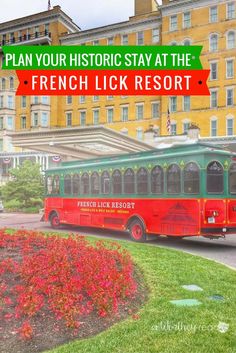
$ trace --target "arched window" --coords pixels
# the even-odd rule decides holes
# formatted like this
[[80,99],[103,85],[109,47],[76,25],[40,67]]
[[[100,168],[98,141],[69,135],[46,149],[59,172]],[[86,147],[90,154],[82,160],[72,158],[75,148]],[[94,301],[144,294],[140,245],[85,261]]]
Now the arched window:
[[14,79],[15,78],[11,77],[9,79],[9,85],[10,89],[14,89]]
[[159,194],[163,193],[164,189],[164,175],[163,170],[160,166],[156,166],[152,169],[151,174],[151,192],[155,194]]
[[184,171],[183,178],[184,176],[184,192],[188,194],[198,194],[200,191],[200,171],[198,166],[196,163],[190,162],[185,166]]
[[65,176],[64,181],[64,194],[69,195],[72,193],[72,181],[71,174],[70,176],[69,174]]
[[91,176],[91,193],[94,194],[99,194],[99,174],[97,172],[93,172]]
[[80,178],[78,174],[74,174],[72,180],[72,187],[73,195],[77,195],[79,194]]
[[212,34],[210,37],[210,51],[213,52],[217,51],[218,49],[218,35],[216,34]]
[[184,46],[190,46],[191,44],[190,40],[189,39],[185,39],[183,43]]
[[229,173],[229,191],[231,194],[235,194],[236,192],[236,163],[234,163],[230,166]]
[[2,86],[1,84],[2,88],[1,86],[2,90],[6,90],[6,79],[4,78],[2,78]]
[[137,193],[140,194],[147,194],[148,192],[148,171],[144,168],[142,167],[138,170],[137,175]]
[[135,177],[133,169],[129,168],[125,171],[124,178],[124,193],[127,194],[133,194],[135,191]]
[[210,193],[223,193],[224,189],[224,176],[223,169],[222,165],[218,162],[216,161],[212,161],[214,162],[209,163],[207,167],[207,192]]
[[167,170],[167,192],[171,194],[177,194],[181,192],[181,173],[180,168],[177,164],[173,164],[169,166]]
[[122,192],[122,175],[120,171],[119,170],[115,170],[112,175],[112,182],[113,194],[121,194]]
[[88,172],[87,174],[86,172],[82,174],[81,179],[81,194],[89,194],[89,177]]
[[110,192],[110,174],[106,171],[104,171],[101,176],[101,190],[102,194],[109,194]]
[[236,47],[236,39],[235,32],[231,31],[227,34],[227,47],[228,49],[232,49]]
[[50,194],[48,195],[52,194],[52,176],[47,176],[46,183],[47,194]]
[[53,178],[52,185],[52,193],[55,194],[59,194],[60,192],[60,179],[59,175],[55,175]]

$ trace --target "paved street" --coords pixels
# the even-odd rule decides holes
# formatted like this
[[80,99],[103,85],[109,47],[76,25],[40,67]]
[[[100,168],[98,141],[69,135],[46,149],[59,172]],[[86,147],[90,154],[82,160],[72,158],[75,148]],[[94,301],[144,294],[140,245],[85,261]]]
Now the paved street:
[[[207,258],[212,259],[232,267],[236,268],[236,235],[228,235],[225,239],[209,240],[202,237],[198,238],[197,237],[186,239],[182,239],[176,240],[164,237],[159,237],[148,241],[148,243],[157,246],[161,246],[185,251],[189,253],[199,255]],[[0,214],[0,228],[7,227],[19,228],[23,227],[27,229],[36,229],[44,231],[51,231],[51,226],[47,223],[40,222],[41,215],[11,214],[2,213],[4,214]],[[95,230],[91,228],[86,228],[64,227],[59,231],[70,231],[74,233],[79,233],[83,235],[90,235],[102,238],[123,239],[129,240],[127,233],[116,232],[108,230]]]

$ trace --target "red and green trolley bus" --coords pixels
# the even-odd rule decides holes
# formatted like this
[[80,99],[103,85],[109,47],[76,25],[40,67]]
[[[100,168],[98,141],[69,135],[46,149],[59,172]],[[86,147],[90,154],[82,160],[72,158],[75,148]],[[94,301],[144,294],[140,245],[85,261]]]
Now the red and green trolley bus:
[[200,143],[195,143],[176,146],[160,150],[156,149],[145,152],[79,161],[66,162],[59,168],[46,170],[46,176],[45,221],[49,221],[54,228],[64,224],[129,231],[131,238],[136,241],[145,241],[148,234],[165,235],[175,237],[200,236],[214,237],[236,232],[236,154],[226,149]]

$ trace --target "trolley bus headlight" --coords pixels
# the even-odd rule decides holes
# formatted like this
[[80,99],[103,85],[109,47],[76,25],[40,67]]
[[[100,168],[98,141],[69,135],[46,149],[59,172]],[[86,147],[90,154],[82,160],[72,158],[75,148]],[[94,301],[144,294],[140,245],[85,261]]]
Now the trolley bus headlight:
[[213,211],[212,213],[214,217],[219,216],[219,212],[217,211]]

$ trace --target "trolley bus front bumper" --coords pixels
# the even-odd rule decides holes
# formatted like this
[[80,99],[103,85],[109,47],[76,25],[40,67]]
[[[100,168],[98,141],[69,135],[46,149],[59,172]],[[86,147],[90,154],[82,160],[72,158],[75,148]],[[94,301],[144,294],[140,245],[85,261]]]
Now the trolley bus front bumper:
[[201,229],[201,233],[204,235],[210,235],[219,234],[223,235],[228,234],[236,234],[236,227],[221,227],[213,228],[208,227],[210,228],[203,228]]

